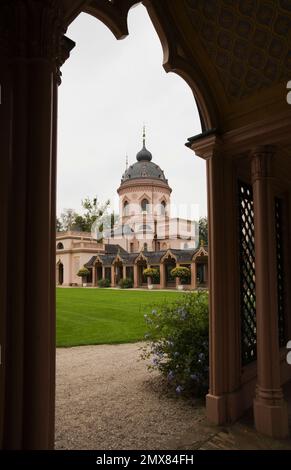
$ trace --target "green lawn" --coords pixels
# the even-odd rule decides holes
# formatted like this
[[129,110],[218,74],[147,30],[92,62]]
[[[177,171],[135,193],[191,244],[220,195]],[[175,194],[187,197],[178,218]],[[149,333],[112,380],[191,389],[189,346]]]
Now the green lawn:
[[153,291],[143,291],[100,289],[72,288],[57,288],[57,346],[70,346],[94,344],[105,344],[135,342],[143,339],[146,330],[144,318],[144,314],[147,313],[153,304],[161,303],[167,300],[174,300],[181,294],[174,291],[165,292]]

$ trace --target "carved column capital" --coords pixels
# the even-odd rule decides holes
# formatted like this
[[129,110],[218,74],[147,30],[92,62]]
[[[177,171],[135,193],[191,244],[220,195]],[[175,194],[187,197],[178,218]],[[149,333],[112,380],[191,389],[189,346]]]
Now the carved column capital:
[[47,60],[51,62],[57,78],[60,82],[60,67],[68,57],[71,49],[74,47],[74,43],[64,36],[66,29],[62,2],[58,0],[13,0],[2,0],[0,7],[0,55],[10,61],[21,60]]
[[264,146],[259,146],[253,149],[250,154],[251,158],[251,166],[252,180],[253,184],[257,179],[272,177],[272,163],[274,155],[275,155],[276,147],[272,145],[266,145]]

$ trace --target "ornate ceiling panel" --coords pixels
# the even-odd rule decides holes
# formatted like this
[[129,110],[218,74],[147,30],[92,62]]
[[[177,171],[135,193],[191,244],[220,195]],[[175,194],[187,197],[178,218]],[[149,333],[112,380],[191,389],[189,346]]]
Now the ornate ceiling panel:
[[198,35],[205,51],[214,65],[228,98],[237,100],[269,86],[290,79],[291,75],[291,0],[274,0],[270,1],[264,0],[185,0],[188,16],[195,31]]

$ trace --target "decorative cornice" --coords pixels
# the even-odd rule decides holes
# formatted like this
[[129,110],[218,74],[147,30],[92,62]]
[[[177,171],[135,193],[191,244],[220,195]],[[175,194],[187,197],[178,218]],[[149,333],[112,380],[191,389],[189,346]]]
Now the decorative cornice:
[[160,261],[160,263],[164,263],[166,260],[171,258],[175,260],[177,263],[177,257],[172,253],[171,249],[167,249],[166,253],[163,256]]
[[112,265],[115,265],[116,263],[120,263],[124,264],[124,260],[122,258],[118,253],[113,260],[112,263]]
[[223,155],[238,156],[243,153],[248,152],[252,148],[257,145],[257,142],[263,142],[267,145],[272,144],[289,147],[291,143],[290,126],[290,112],[288,108],[285,111],[279,114],[275,114],[257,122],[249,124],[223,134],[222,138],[223,142]]
[[103,264],[102,260],[101,259],[98,255],[97,253],[96,258],[93,264],[94,267],[96,264]]
[[[78,247],[80,248],[64,249],[56,250],[56,254],[58,255],[73,254],[87,253],[89,254],[96,255],[96,248],[90,248]],[[101,254],[105,254],[103,251]]]
[[199,257],[208,257],[208,253],[204,247],[202,245],[198,250],[192,257],[192,261],[197,261],[195,260]]
[[163,184],[160,184],[158,180],[153,180],[153,183],[149,182],[144,182],[138,183],[134,182],[128,183],[123,183],[117,190],[118,194],[120,195],[125,194],[130,192],[145,191],[149,190],[152,191],[162,193],[168,192],[167,193],[171,194],[172,190],[170,187]]
[[137,264],[139,260],[140,261],[146,261],[148,264],[148,260],[147,257],[143,254],[142,250],[136,258],[135,257],[134,264]]
[[220,137],[215,134],[205,135],[202,134],[200,139],[193,140],[192,143],[190,140],[188,146],[194,151],[196,155],[203,159],[207,160],[213,157],[219,153],[221,146],[222,142]]

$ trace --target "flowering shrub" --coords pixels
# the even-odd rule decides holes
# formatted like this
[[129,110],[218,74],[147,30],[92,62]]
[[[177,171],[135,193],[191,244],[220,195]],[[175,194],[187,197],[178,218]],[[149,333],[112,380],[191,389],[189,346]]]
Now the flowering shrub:
[[171,274],[173,277],[177,277],[182,278],[188,277],[190,276],[190,272],[189,268],[185,267],[176,267],[171,270]]
[[171,276],[180,278],[182,284],[186,284],[186,283],[190,282],[191,278],[191,272],[189,268],[185,267],[176,267],[171,270]]
[[143,274],[147,277],[149,277],[154,278],[158,276],[159,274],[158,270],[154,268],[147,268],[143,270]]
[[148,344],[143,348],[141,358],[146,359],[151,359],[150,370],[159,370],[175,388],[178,395],[184,391],[189,391],[198,396],[204,394],[208,388],[208,351],[209,347],[208,332],[208,294],[204,292],[197,292],[193,293],[186,293],[174,302],[160,304],[149,313],[145,315],[148,330],[145,336]]

